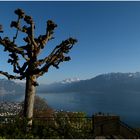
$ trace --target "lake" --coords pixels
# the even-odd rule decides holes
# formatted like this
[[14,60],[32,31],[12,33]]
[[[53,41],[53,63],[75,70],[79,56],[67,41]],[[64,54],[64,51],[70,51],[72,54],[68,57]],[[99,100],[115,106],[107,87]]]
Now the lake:
[[[37,93],[38,96],[45,98],[49,106],[57,110],[72,111],[81,111],[86,112],[88,116],[92,116],[92,114],[99,112],[101,112],[119,115],[121,118],[121,120],[133,127],[139,127],[140,129],[140,93],[138,92],[128,91],[130,92],[114,93],[92,92],[80,93],[74,93],[76,92],[70,93]],[[20,101],[24,99],[24,97],[20,95],[16,96],[11,96],[13,95],[9,96],[8,97],[10,101],[14,99],[16,101]],[[3,100],[6,100],[6,98],[4,97],[5,99]]]
[[51,107],[59,110],[61,109],[67,111],[81,111],[86,112],[88,116],[92,116],[93,113],[101,112],[119,115],[121,116],[121,120],[133,127],[140,127],[140,93],[136,92],[125,92],[117,94],[118,93],[108,93],[98,92],[94,92],[90,93],[88,92],[86,93],[43,93],[39,93],[38,95],[46,99],[49,106],[51,106]]

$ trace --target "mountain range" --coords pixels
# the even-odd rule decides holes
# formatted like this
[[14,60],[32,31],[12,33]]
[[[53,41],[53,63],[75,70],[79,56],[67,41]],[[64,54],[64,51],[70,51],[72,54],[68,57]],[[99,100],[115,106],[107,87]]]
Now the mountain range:
[[[84,80],[80,80],[79,78],[67,79],[64,80],[60,82],[56,82],[51,84],[42,84],[38,87],[37,88],[37,92],[40,93],[51,93],[72,92],[87,92],[87,91],[92,93],[93,92],[109,92],[113,93],[124,92],[136,92],[140,93],[140,72],[135,72],[137,73],[114,73],[102,74],[90,79]],[[4,79],[0,79],[0,97],[5,96],[21,95],[23,96],[25,89],[25,83],[20,83]]]
[[15,95],[17,93],[22,92],[23,94],[24,90],[24,86],[22,84],[14,82],[15,81],[12,81],[4,79],[0,79],[0,95],[11,94]]
[[137,73],[114,73],[102,74],[90,79],[84,80],[78,80],[80,79],[70,82],[65,82],[63,81],[55,83],[48,85],[40,85],[40,87],[38,89],[39,92],[60,92],[95,92],[93,91],[100,92],[132,92],[130,91],[140,92],[140,72],[135,72]]

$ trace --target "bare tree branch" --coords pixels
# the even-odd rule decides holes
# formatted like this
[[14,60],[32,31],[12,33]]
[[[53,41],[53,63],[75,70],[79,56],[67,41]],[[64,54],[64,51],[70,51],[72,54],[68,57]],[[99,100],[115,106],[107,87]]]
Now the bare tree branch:
[[[17,28],[16,34],[13,38],[13,43],[15,43],[15,41],[17,38],[19,29]],[[20,17],[18,17],[17,23],[19,26],[20,22]]]
[[8,37],[5,37],[3,40],[0,36],[0,46],[1,44],[4,48],[4,51],[14,52],[21,55],[26,61],[30,60],[25,56],[24,49],[19,47],[16,47],[18,46],[11,41],[10,40]]
[[21,80],[25,78],[24,76],[16,76],[9,74],[7,73],[9,72],[6,72],[0,71],[0,74],[6,76],[9,80],[12,79],[20,79]]
[[[63,56],[69,52],[69,51],[77,41],[76,39],[70,38],[66,40],[61,43],[60,45],[56,46],[49,56],[43,59],[37,61],[36,64],[38,66],[43,65],[41,64],[47,63],[43,66],[41,66],[43,67],[39,69],[39,68],[36,70],[37,76],[38,77],[42,75],[47,72],[48,72],[49,67],[52,66],[56,67],[58,69],[59,67],[58,66],[61,62],[65,61],[69,61],[71,58],[68,56]],[[38,70],[38,74],[37,72]]]
[[40,50],[44,48],[49,40],[54,39],[53,35],[54,31],[54,30],[57,26],[57,24],[55,24],[52,20],[48,20],[47,22],[46,33],[45,35],[41,35],[36,39],[35,39],[38,44],[38,52],[39,54]]
[[4,46],[2,47],[5,47],[5,50],[3,51],[15,52],[19,54],[24,54],[24,50],[20,48],[18,48],[16,44],[15,44],[11,41],[10,40],[8,37],[5,37],[3,40],[0,36],[0,44]]
[[70,38],[66,40],[61,43],[60,45],[56,46],[49,56],[48,56],[43,59],[41,59],[36,62],[38,65],[36,66],[40,66],[45,63],[51,62],[55,60],[54,58],[57,56],[58,58],[62,57],[63,53],[68,53],[69,51],[77,41],[76,39]]
[[[53,36],[54,30],[57,26],[53,21],[49,20],[47,22],[46,31],[45,35],[41,35],[37,38],[35,38],[35,32],[34,34],[35,29],[35,25],[33,20],[31,16],[25,15],[24,11],[20,10],[22,9],[19,9],[15,10],[15,13],[18,17],[17,21],[12,21],[10,26],[16,28],[16,33],[12,41],[7,37],[3,38],[0,37],[0,45],[4,46],[4,51],[8,51],[9,52],[9,56],[8,63],[10,63],[13,67],[13,72],[18,74],[20,76],[12,75],[7,72],[0,71],[0,74],[8,78],[9,79],[18,79],[22,80],[22,79],[26,78],[25,103],[24,101],[24,117],[26,117],[31,120],[29,122],[28,120],[28,125],[32,125],[33,109],[34,100],[35,92],[35,88],[38,84],[37,83],[37,78],[42,75],[46,73],[50,67],[51,66],[52,66],[58,69],[61,62],[68,61],[71,59],[69,56],[65,56],[70,50],[77,41],[76,39],[70,38],[64,41],[54,48],[52,52],[48,56],[43,59],[38,60],[38,56],[40,52],[46,45],[48,41],[54,38]],[[19,34],[19,32],[25,33],[26,37],[22,40],[27,44],[23,46],[17,46],[15,42]],[[19,62],[19,61],[21,55],[25,60],[25,61],[21,66]],[[2,26],[0,26],[0,33],[2,33]],[[22,20],[23,22],[24,20],[25,25],[21,25]]]
[[8,59],[8,64],[9,62],[12,66],[13,64],[13,72],[18,73],[16,74],[24,75],[25,73],[25,71],[28,65],[28,62],[25,62],[22,66],[22,68],[20,65],[18,61],[19,59],[17,54],[13,52],[10,54],[8,55],[12,58]]

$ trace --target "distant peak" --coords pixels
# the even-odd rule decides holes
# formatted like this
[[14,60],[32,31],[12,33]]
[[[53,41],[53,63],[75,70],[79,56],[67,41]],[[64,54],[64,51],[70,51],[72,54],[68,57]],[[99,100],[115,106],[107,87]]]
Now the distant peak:
[[75,82],[77,82],[81,80],[78,78],[68,78],[60,82],[63,84]]
[[[112,79],[112,78],[118,79],[118,78],[122,78],[125,77],[125,78],[128,77],[128,78],[140,78],[140,72],[130,73],[129,71],[128,73],[122,73],[122,72],[112,72],[112,73],[105,73],[105,74],[101,74],[96,76],[96,77],[94,77],[94,78],[99,78],[100,77],[100,78],[105,78],[105,79]],[[93,78],[92,79],[93,79]]]

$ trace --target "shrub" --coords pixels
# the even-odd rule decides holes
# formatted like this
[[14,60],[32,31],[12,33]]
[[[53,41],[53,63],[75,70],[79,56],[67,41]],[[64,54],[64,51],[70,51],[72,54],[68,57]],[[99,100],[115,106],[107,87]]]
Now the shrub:
[[3,138],[21,139],[26,138],[30,139],[34,138],[39,139],[64,139],[62,138],[69,139],[74,139],[76,138],[81,139],[88,138],[92,138],[92,136],[91,129],[88,128],[91,123],[92,122],[86,119],[85,113],[80,112],[78,113],[57,112],[53,117],[47,118],[34,118],[32,128],[27,130],[28,126],[27,125],[28,120],[21,118],[17,117],[13,119],[13,120],[9,118],[10,119],[4,122],[6,123],[1,123],[0,128],[0,137]]

